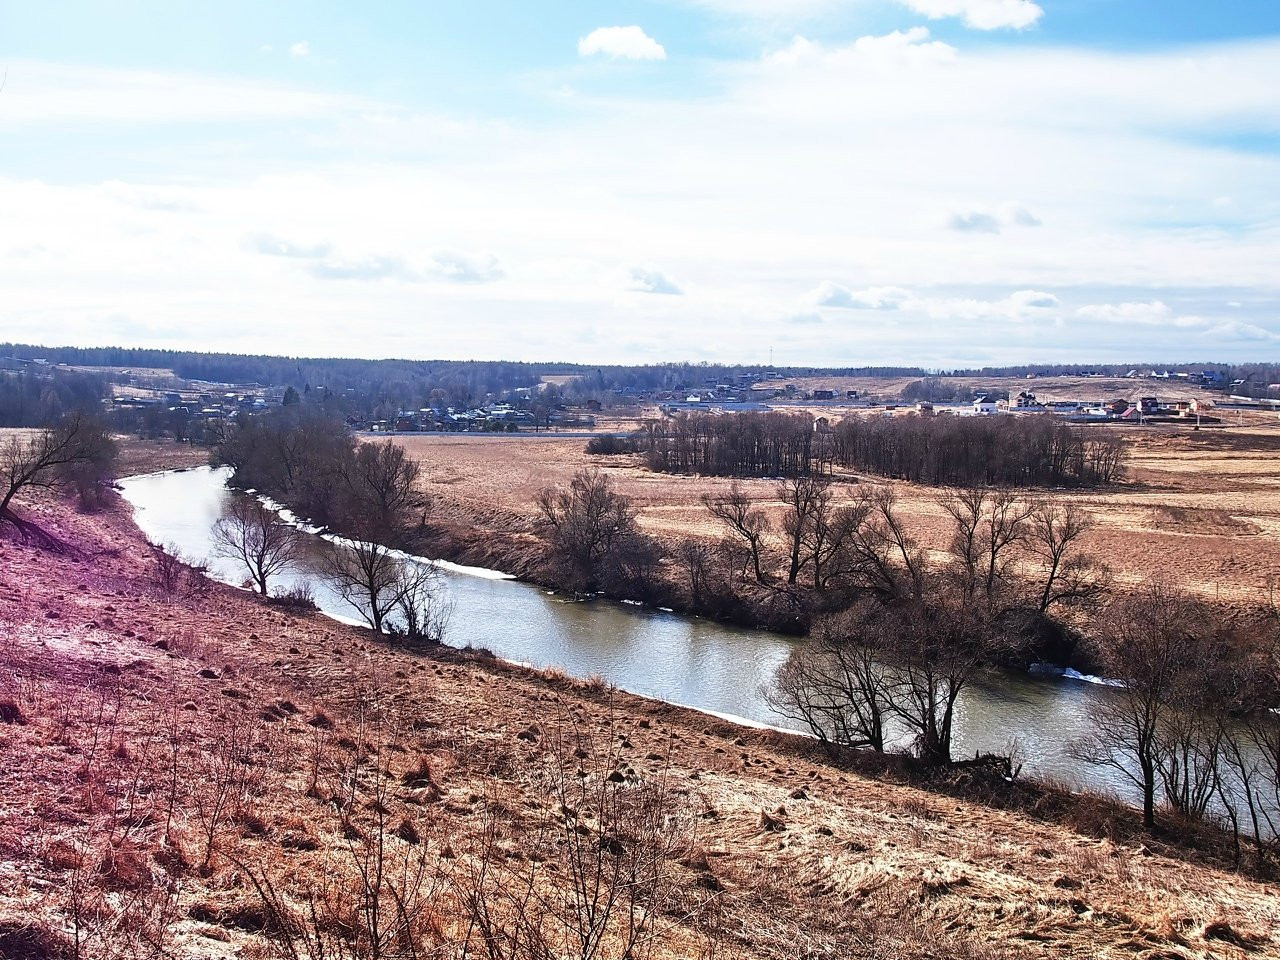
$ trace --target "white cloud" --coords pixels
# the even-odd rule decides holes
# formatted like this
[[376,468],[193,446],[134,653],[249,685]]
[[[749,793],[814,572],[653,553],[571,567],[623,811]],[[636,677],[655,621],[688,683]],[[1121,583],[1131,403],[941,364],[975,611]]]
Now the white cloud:
[[819,325],[824,322],[823,318],[820,313],[813,311],[798,311],[787,315],[783,318],[784,322],[791,325],[802,326]]
[[1225,320],[1213,324],[1208,328],[1207,333],[1212,336],[1233,341],[1258,342],[1280,341],[1280,336],[1261,327],[1256,325],[1233,320]]
[[[1214,321],[1194,314],[1179,314],[1161,300],[1141,302],[1134,301],[1115,304],[1090,304],[1077,309],[1077,315],[1083,318],[1118,325],[1159,326],[1182,329],[1214,329],[1223,328],[1222,322],[1214,326]],[[1238,321],[1228,321],[1234,325]]]
[[328,242],[298,243],[267,233],[257,233],[244,237],[244,248],[264,255],[313,261],[307,269],[316,278],[330,280],[376,280],[395,279],[408,282],[419,282],[432,279],[464,284],[484,284],[502,279],[506,273],[494,255],[475,255],[452,250],[437,250],[423,257],[419,267],[403,256],[382,254],[347,256],[335,254]]
[[1011,225],[1033,227],[1042,226],[1042,221],[1024,206],[1013,202],[1006,202],[1000,206],[1000,216],[1004,223]]
[[1000,204],[994,211],[988,208],[974,207],[961,210],[953,210],[946,223],[950,229],[962,232],[999,234],[1005,226],[1034,227],[1042,225],[1042,221],[1023,205],[1010,201]]
[[264,255],[304,259],[317,259],[329,256],[332,247],[326,242],[307,244],[298,244],[267,233],[259,233],[246,236],[244,244],[247,248]]
[[331,280],[353,280],[364,281],[397,280],[413,282],[420,279],[420,275],[409,267],[402,258],[395,256],[385,256],[376,255],[351,259],[341,258],[330,258],[314,262],[309,269],[310,274],[318,279]]
[[430,259],[430,273],[438,277],[452,282],[473,284],[492,282],[503,278],[505,273],[499,261],[492,255],[472,255],[451,251],[440,251],[433,254]]
[[900,304],[912,297],[911,292],[902,288],[889,286],[868,288],[855,291],[844,286],[830,281],[824,281],[806,296],[805,300],[817,307],[848,309],[892,310],[898,308]]
[[902,312],[925,316],[934,320],[957,320],[970,321],[998,319],[1020,322],[1030,320],[1042,320],[1055,316],[1054,309],[1060,306],[1060,300],[1056,295],[1047,292],[1028,289],[1017,291],[1004,298],[991,300],[971,297],[922,297],[904,301],[899,308]]
[[862,68],[947,63],[955,59],[956,49],[947,43],[929,40],[929,30],[924,27],[916,27],[903,31],[894,31],[888,34],[863,36],[844,46],[829,46],[797,36],[784,48],[768,55],[765,59],[768,63],[785,67]]
[[1077,315],[1085,319],[1116,323],[1135,323],[1145,325],[1165,324],[1173,319],[1173,310],[1162,301],[1154,300],[1145,302],[1124,302],[1116,304],[1091,304],[1080,307],[1077,311]]
[[584,57],[599,54],[605,54],[614,58],[637,60],[666,60],[666,52],[663,46],[644,32],[639,26],[627,26],[605,27],[598,28],[579,40],[578,47],[579,55]]
[[974,29],[989,30],[1005,28],[1024,29],[1035,24],[1043,14],[1043,9],[1031,0],[897,0],[911,9],[932,19],[953,18],[963,18],[966,25]]
[[637,265],[630,268],[630,283],[628,289],[638,292],[679,296],[684,294],[684,290],[675,280],[658,267]]
[[332,120],[385,111],[383,106],[357,96],[316,93],[268,83],[191,74],[95,68],[20,61],[10,66],[0,111],[0,130],[20,126],[91,125],[97,129],[112,124],[148,124],[238,122],[269,119]]
[[1061,302],[1057,296],[1051,293],[1032,290],[1022,290],[1011,294],[1007,301],[1016,311],[1025,308],[1043,309],[1054,308],[1061,306]]
[[289,52],[292,57],[297,58],[302,58],[307,57],[310,53],[309,41],[303,40],[292,44],[289,48]]
[[996,234],[1000,232],[1001,226],[1000,220],[991,214],[974,210],[963,212],[953,212],[948,219],[948,227],[956,231],[972,233],[987,233]]

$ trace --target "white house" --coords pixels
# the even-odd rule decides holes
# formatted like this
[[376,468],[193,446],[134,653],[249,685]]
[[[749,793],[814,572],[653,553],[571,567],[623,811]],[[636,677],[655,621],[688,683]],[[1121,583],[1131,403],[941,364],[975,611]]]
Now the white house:
[[973,411],[975,415],[995,415],[998,411],[998,406],[996,401],[990,399],[989,397],[984,396],[975,399],[973,403]]

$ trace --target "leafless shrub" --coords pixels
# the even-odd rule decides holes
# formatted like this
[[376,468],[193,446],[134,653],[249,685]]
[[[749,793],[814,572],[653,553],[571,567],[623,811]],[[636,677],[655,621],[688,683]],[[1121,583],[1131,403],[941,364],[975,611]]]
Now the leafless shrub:
[[318,609],[314,593],[310,585],[305,582],[299,582],[293,586],[276,592],[270,599],[273,604],[295,612],[310,612]]
[[170,543],[163,546],[151,546],[153,563],[149,570],[149,585],[155,596],[165,602],[182,602],[201,596],[208,591],[208,582],[205,576],[207,565],[188,556],[175,544]]
[[674,870],[692,844],[694,821],[687,801],[675,792],[662,774],[646,779],[624,772],[612,726],[595,737],[564,724],[553,733],[544,778],[545,799],[530,824],[513,825],[508,814],[490,798],[481,844],[457,875],[457,892],[469,920],[460,955],[498,960],[542,960],[549,957],[598,958],[651,956],[661,939],[664,912],[678,889]]
[[321,875],[286,893],[276,872],[238,856],[229,857],[249,879],[265,913],[265,933],[273,956],[295,960],[363,960],[370,958],[416,959],[436,955],[445,935],[443,887],[445,879],[439,847],[429,827],[393,810],[398,783],[389,766],[378,758],[383,751],[375,749],[368,763],[358,748],[335,770],[329,788],[334,826],[342,839],[326,850]]
[[400,563],[394,591],[398,621],[395,630],[411,642],[442,644],[453,613],[453,604],[446,594],[444,581],[436,567],[419,561],[405,560]]

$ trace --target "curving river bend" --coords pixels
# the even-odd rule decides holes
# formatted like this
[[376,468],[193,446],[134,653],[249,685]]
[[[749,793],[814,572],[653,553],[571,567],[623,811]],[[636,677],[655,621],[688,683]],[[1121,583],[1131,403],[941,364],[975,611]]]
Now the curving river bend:
[[[761,692],[797,640],[611,601],[567,602],[538,587],[483,571],[445,568],[444,577],[454,608],[446,639],[450,645],[484,647],[503,658],[540,667],[557,666],[576,677],[598,675],[627,691],[746,721],[794,729],[797,725],[773,713]],[[980,751],[1004,751],[1017,738],[1028,774],[1111,793],[1132,802],[1137,796],[1130,783],[1114,771],[1082,765],[1068,754],[1070,745],[1088,732],[1090,704],[1112,694],[1104,687],[1071,679],[991,670],[960,696],[952,752],[958,758]],[[242,583],[245,572],[227,560],[212,556],[211,529],[232,497],[244,496],[226,487],[229,470],[206,467],[124,479],[119,484],[140,528],[154,543],[174,546],[188,556],[209,559],[211,575],[228,583]],[[334,548],[317,535],[308,546],[315,553],[279,576],[272,590],[307,581],[323,612],[349,619],[357,614],[325,582],[319,571],[318,552]]]

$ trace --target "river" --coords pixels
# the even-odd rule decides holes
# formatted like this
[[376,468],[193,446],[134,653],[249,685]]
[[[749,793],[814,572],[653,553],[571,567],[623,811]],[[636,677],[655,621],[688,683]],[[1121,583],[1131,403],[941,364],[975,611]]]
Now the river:
[[[638,606],[606,601],[569,602],[539,587],[486,572],[447,567],[442,574],[454,609],[446,638],[449,645],[483,647],[503,658],[539,667],[556,666],[576,677],[600,676],[626,691],[754,723],[793,729],[797,725],[773,712],[761,693],[797,641],[777,634],[742,629]],[[1107,688],[1078,680],[991,670],[960,696],[952,752],[958,758],[980,751],[1004,752],[1013,739],[1018,740],[1026,774],[1111,793],[1131,802],[1137,797],[1131,783],[1111,770],[1083,765],[1069,756],[1070,745],[1088,733],[1090,706],[1099,698],[1113,695]],[[244,495],[225,486],[230,471],[205,467],[130,478],[120,481],[123,496],[133,507],[137,524],[153,543],[174,547],[187,556],[209,561],[211,575],[225,582],[242,584],[246,574],[229,560],[212,556],[211,529],[232,497]],[[322,611],[350,620],[358,614],[324,581],[315,552],[335,548],[316,536],[309,546],[314,553],[278,576],[272,591],[306,581]]]

